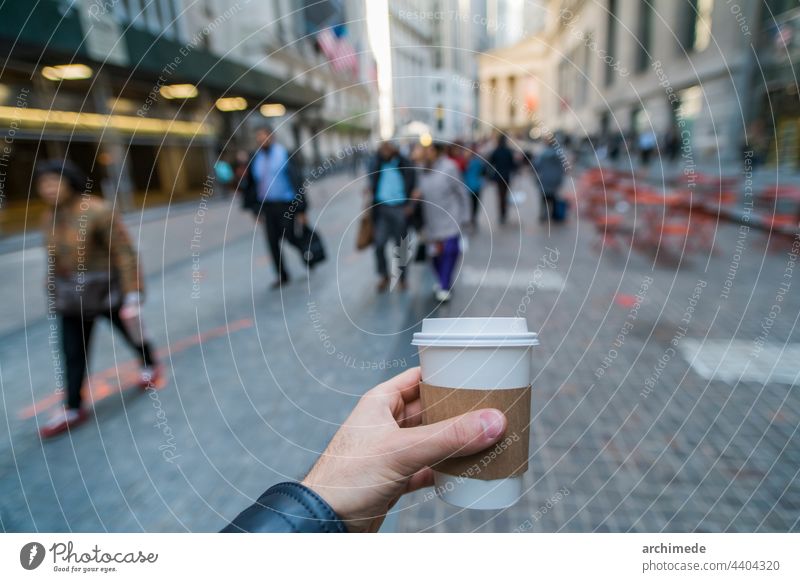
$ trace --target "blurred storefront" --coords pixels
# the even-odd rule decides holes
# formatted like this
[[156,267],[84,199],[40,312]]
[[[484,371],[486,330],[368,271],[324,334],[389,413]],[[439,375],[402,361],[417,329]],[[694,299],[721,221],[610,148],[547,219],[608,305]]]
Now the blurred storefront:
[[0,47],[8,57],[0,71],[0,236],[38,228],[41,207],[31,186],[36,160],[66,156],[75,161],[92,179],[93,190],[115,200],[123,210],[198,197],[220,151],[249,146],[248,133],[239,131],[246,113],[266,102],[284,112],[306,108],[312,111],[323,92],[222,57],[207,50],[209,38],[222,23],[234,15],[221,12],[195,31],[187,26],[178,0],[162,0],[142,6],[132,1],[113,2],[43,0],[37,3],[7,2],[0,5]]
[[795,0],[770,2],[770,10],[764,10],[761,16],[761,31],[758,51],[760,70],[755,73],[758,77],[753,86],[760,87],[755,99],[755,114],[749,130],[749,137],[755,147],[767,147],[766,152],[761,152],[767,162],[794,169],[800,168],[800,96],[798,92],[797,63],[800,58],[800,7]]

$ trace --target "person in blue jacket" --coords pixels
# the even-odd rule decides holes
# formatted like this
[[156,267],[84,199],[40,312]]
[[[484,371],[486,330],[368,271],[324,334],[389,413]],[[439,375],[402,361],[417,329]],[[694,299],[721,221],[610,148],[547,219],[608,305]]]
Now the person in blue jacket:
[[276,280],[272,285],[272,289],[278,289],[289,282],[289,276],[282,257],[281,248],[284,240],[298,246],[295,234],[295,221],[305,225],[306,217],[307,203],[302,182],[302,173],[296,156],[290,156],[286,148],[274,139],[274,131],[271,125],[264,123],[256,129],[257,149],[252,155],[238,187],[242,192],[242,207],[252,212],[258,221],[264,223],[268,247],[276,274]]

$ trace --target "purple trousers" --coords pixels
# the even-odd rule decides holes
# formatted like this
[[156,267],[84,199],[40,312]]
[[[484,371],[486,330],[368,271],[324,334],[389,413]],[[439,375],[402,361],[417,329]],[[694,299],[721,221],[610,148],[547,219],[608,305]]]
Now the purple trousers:
[[459,235],[453,237],[435,242],[436,252],[433,258],[433,266],[440,285],[443,290],[450,290],[452,283],[452,276],[460,254]]

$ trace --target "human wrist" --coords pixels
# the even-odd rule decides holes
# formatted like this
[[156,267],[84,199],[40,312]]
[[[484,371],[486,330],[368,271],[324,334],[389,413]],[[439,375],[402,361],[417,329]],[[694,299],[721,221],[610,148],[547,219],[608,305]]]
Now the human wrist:
[[348,519],[343,501],[337,493],[336,487],[332,487],[324,486],[316,476],[315,471],[318,465],[315,465],[304,479],[299,484],[308,489],[321,498],[332,510],[347,527],[348,523]]

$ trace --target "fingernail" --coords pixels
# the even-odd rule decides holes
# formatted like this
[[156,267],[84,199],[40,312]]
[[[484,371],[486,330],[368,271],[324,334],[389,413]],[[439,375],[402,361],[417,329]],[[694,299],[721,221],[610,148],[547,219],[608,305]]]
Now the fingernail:
[[480,413],[480,418],[482,429],[486,437],[490,439],[494,439],[500,436],[503,432],[505,427],[504,416],[499,411],[493,410],[487,410]]

